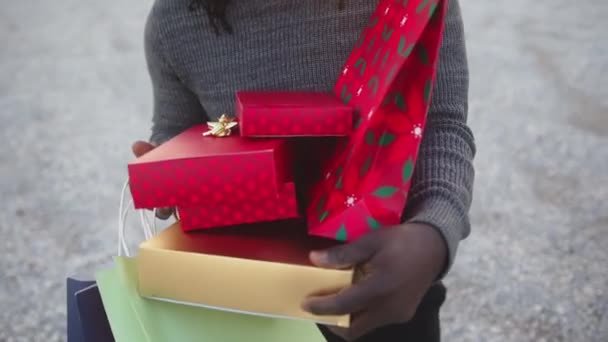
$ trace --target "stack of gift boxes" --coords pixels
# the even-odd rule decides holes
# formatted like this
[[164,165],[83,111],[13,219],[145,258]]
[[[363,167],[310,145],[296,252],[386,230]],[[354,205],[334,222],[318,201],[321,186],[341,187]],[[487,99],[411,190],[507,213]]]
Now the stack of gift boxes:
[[[349,326],[349,316],[319,317],[303,311],[299,306],[305,297],[314,293],[333,291],[349,286],[353,280],[354,270],[330,270],[313,267],[308,258],[310,251],[353,240],[378,229],[399,223],[404,208],[428,108],[442,33],[446,2],[424,1],[419,4],[382,0],[339,76],[333,94],[304,92],[240,92],[235,95],[235,116],[223,116],[207,125],[193,127],[129,164],[130,188],[136,208],[175,207],[179,222],[142,244],[138,255],[139,291],[145,297],[263,315],[308,319],[327,324]],[[328,156],[312,166],[303,162],[307,154]],[[329,138],[331,148],[314,142]],[[295,151],[302,144],[309,147]]]
[[[184,231],[293,218],[299,217],[294,170],[296,164],[293,139],[297,137],[346,136],[352,127],[353,109],[329,94],[322,93],[278,92],[243,92],[237,94],[237,104],[238,122],[225,116],[207,126],[195,126],[133,162],[129,166],[131,192],[136,208],[152,208],[175,207]],[[215,128],[219,133],[213,134]]]
[[308,260],[310,250],[329,247],[333,244],[326,239],[308,237],[301,213],[294,172],[297,162],[295,152],[296,138],[347,135],[352,126],[353,109],[330,94],[290,92],[241,92],[236,95],[237,120],[223,116],[216,122],[191,128],[128,165],[131,191],[136,208],[174,207],[180,222],[142,245],[138,257],[141,292],[144,296],[267,315],[306,318],[330,324],[347,325],[348,317],[315,317],[301,310],[300,303],[307,295],[324,290],[348,286],[352,280],[352,271],[314,269]]

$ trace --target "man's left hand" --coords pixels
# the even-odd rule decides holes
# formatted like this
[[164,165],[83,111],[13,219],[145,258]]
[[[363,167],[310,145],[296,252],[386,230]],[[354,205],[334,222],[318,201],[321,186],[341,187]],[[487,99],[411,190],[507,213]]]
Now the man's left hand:
[[422,224],[405,224],[369,234],[351,243],[335,247],[325,251],[318,251],[311,253],[311,260],[315,265],[326,268],[344,269],[357,266],[363,273],[362,278],[357,280],[353,285],[334,294],[310,297],[302,304],[305,310],[317,315],[337,315],[352,314],[350,329],[330,328],[330,330],[348,340],[352,341],[375,329],[386,325],[406,322],[412,319],[423,297],[445,267],[447,249],[443,239],[437,230],[430,226]]

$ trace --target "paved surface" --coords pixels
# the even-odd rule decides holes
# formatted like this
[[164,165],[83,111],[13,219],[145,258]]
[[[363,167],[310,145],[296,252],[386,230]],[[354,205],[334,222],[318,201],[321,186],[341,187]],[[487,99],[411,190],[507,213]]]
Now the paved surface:
[[[492,2],[480,0],[463,1],[468,36],[472,80],[470,121],[478,140],[476,196],[473,212],[474,233],[462,246],[456,266],[447,279],[450,297],[443,313],[445,341],[608,341],[608,106],[608,3],[603,0],[572,1],[554,0]],[[119,189],[125,176],[131,140],[147,137],[151,107],[150,90],[142,50],[142,28],[151,1],[1,0],[0,23],[0,132],[0,197],[4,200],[0,223],[0,308],[0,341],[64,341],[64,277],[69,274],[88,274],[108,261],[115,249],[115,218]]]

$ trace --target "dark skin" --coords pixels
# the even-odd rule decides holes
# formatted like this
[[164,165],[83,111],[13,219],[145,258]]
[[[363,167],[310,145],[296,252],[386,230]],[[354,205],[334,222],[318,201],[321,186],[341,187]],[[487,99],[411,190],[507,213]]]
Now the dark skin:
[[[415,223],[407,223],[398,226],[369,234],[353,242],[326,250],[311,253],[310,258],[313,264],[323,268],[342,269],[358,267],[363,271],[363,277],[350,287],[335,293],[309,296],[301,305],[305,310],[318,315],[335,315],[352,314],[351,326],[347,329],[330,327],[331,331],[349,341],[353,341],[379,327],[391,324],[407,322],[413,318],[420,303],[425,294],[443,270],[447,259],[447,248],[443,239],[436,229],[428,225]],[[154,149],[153,145],[146,142],[139,141],[132,145],[133,154],[138,157]],[[163,219],[171,215],[172,209],[161,209],[157,215]]]
[[332,268],[348,268],[357,266],[362,268],[364,276],[352,286],[334,294],[310,297],[302,304],[305,310],[318,315],[331,315],[352,314],[351,326],[347,329],[329,327],[333,332],[349,341],[353,341],[379,327],[391,324],[408,322],[413,318],[424,295],[445,267],[447,249],[443,239],[435,228],[423,224],[408,223],[369,234],[353,242],[324,251],[313,252],[310,257],[312,262],[319,267]]

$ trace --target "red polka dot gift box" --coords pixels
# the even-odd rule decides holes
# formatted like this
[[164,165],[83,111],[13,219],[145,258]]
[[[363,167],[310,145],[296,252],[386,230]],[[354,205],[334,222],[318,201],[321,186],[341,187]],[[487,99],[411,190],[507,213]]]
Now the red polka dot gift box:
[[212,204],[199,206],[187,207],[178,207],[177,209],[181,227],[184,231],[222,227],[243,224],[274,221],[300,217],[296,196],[296,188],[294,182],[287,182],[284,186],[277,198],[270,197],[265,199],[252,201],[245,197],[239,198],[239,202],[227,201],[220,200]]
[[352,131],[353,108],[343,103],[331,93],[299,92],[270,92],[242,91],[237,93],[236,106],[236,114],[239,124],[241,135],[247,137],[290,137],[323,136],[346,136]]
[[286,141],[281,139],[246,139],[236,135],[221,137],[202,135],[209,130],[207,126],[200,125],[191,128],[137,159],[128,165],[130,189],[136,208],[155,208],[179,206],[188,207],[220,202],[226,204],[237,203],[245,198],[249,201],[264,200],[277,200],[292,172],[291,155]]
[[309,233],[342,241],[352,241],[369,232],[400,223],[406,204],[409,189],[424,130],[436,73],[437,63],[448,0],[425,0],[405,1],[381,0],[346,62],[333,90],[342,101],[355,109],[356,115],[352,133],[340,142],[324,167],[321,180],[314,185],[307,211]]

